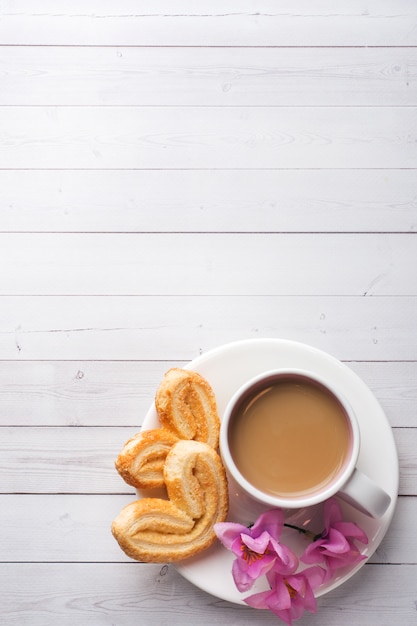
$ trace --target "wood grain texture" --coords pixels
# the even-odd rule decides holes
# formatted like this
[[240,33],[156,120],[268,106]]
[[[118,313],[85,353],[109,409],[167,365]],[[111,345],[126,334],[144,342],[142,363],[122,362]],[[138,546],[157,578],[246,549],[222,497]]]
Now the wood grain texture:
[[415,360],[417,335],[417,299],[413,296],[370,296],[344,297],[336,296],[177,296],[86,296],[4,297],[0,299],[0,352],[3,358],[9,360],[55,359],[68,360],[191,360],[203,352],[229,342],[258,337],[274,337],[299,341],[313,345],[343,360]]
[[411,0],[318,0],[215,0],[197,3],[191,0],[39,0],[7,0],[0,3],[0,517],[0,622],[6,626],[89,626],[278,624],[275,616],[224,602],[191,585],[171,567],[130,562],[110,535],[110,521],[136,495],[114,470],[114,460],[124,442],[140,428],[164,372],[224,343],[248,338],[275,337],[306,342],[342,360],[368,384],[392,425],[400,462],[400,495],[392,524],[372,559],[348,582],[319,600],[319,614],[305,616],[299,623],[311,626],[410,626],[416,622],[416,512],[417,248],[417,5]]
[[[0,426],[128,426],[134,429],[138,428],[152,403],[157,387],[165,372],[171,367],[185,366],[185,361],[7,361],[0,361],[0,403],[2,407]],[[350,361],[345,364],[351,369],[366,383],[380,403],[391,425],[397,427],[415,427],[415,407],[417,396],[417,362],[354,362]]]
[[31,0],[14,0],[13,5],[5,4],[2,8],[0,26],[0,40],[6,44],[85,45],[200,46],[204,45],[231,46],[303,46],[307,45],[330,46],[368,45],[399,46],[416,45],[416,32],[413,26],[417,18],[415,4],[407,0],[387,0],[382,3],[354,0],[334,6],[333,0],[321,0],[312,6],[308,0],[286,0],[277,4],[272,0],[260,0],[255,5],[249,0],[228,0],[227,5],[221,0],[213,0],[208,4],[184,0],[173,3],[168,0],[155,0],[151,3],[133,0],[111,1],[86,3],[81,0],[64,0],[57,6],[53,0],[43,0],[41,5],[35,8]]
[[350,170],[319,169],[283,170],[117,170],[0,170],[0,231],[53,232],[265,232],[417,232],[417,178],[415,170],[363,170],[354,168]]
[[259,48],[255,56],[251,48],[194,48],[191,53],[187,48],[67,47],[40,47],[24,48],[3,46],[0,50],[0,74],[2,78],[0,105],[88,105],[101,106],[116,105],[179,106],[184,105],[223,106],[250,105],[267,106],[327,105],[346,106],[350,105],[385,106],[417,104],[417,49],[411,48],[334,48],[330,56],[327,48]]
[[[356,296],[417,295],[417,237],[391,234],[368,235],[278,234],[184,234],[121,234],[56,234],[40,234],[35,238],[30,234],[0,234],[0,295],[174,295],[178,294],[203,296],[292,295],[325,295]],[[28,250],[22,259],[21,249]]]
[[[39,495],[2,495],[0,497],[0,521],[2,529],[0,540],[1,561],[21,563],[35,562],[66,563],[132,563],[131,559],[124,554],[110,532],[110,525],[121,509],[135,499],[135,495],[81,495],[77,494]],[[417,538],[408,532],[417,514],[416,498],[400,496],[392,523],[386,535],[369,562],[375,565],[380,564],[399,565],[403,564],[416,565]],[[23,542],[18,539],[23,536],[27,539]],[[37,519],[37,524],[33,524],[33,519]]]
[[[134,490],[122,480],[114,468],[114,462],[123,445],[138,429],[114,426],[110,427],[78,428],[65,427],[61,428],[39,427],[2,428],[2,456],[0,460],[0,469],[2,477],[0,493],[98,493],[133,494]],[[400,490],[401,495],[417,496],[417,464],[415,460],[415,448],[417,444],[417,432],[415,428],[396,428],[394,432],[401,467]],[[30,473],[25,467],[30,464]]]
[[[55,626],[58,620],[61,626],[73,626],[75,621],[82,622],[86,621],[93,626],[113,624],[120,626],[140,623],[161,626],[168,622],[177,625],[195,622],[209,626],[215,621],[220,624],[238,626],[243,623],[258,625],[262,618],[262,624],[277,625],[277,617],[270,613],[262,613],[246,607],[233,605],[213,597],[195,588],[178,574],[172,566],[129,563],[117,564],[49,564],[0,564],[0,580],[3,598],[2,613],[9,626]],[[373,615],[380,614],[378,625],[391,626],[395,619],[403,626],[413,626],[415,622],[415,586],[416,566],[410,565],[391,566],[365,565],[355,577],[320,600],[318,614],[306,616],[301,623],[313,626],[332,626],[349,622],[347,616],[360,626],[368,626]],[[19,588],[13,583],[20,580]],[[382,593],[386,589],[390,589],[390,593]],[[352,597],[357,599],[352,605]]]
[[81,107],[25,107],[2,108],[0,132],[4,142],[0,145],[0,168],[14,169],[29,168],[54,169],[83,168],[87,169],[128,168],[164,169],[235,168],[370,168],[417,168],[417,116],[415,107],[370,108],[366,107],[299,107],[240,107],[236,108],[218,107],[203,108],[199,107]]

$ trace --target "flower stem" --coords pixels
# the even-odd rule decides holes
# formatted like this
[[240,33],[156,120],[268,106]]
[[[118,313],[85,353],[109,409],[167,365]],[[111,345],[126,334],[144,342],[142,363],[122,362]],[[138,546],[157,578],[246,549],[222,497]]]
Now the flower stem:
[[304,534],[305,535],[314,542],[320,538],[321,538],[322,534],[322,533],[315,534],[311,531],[307,529],[296,526],[291,524],[285,523],[284,522],[284,526],[298,531],[299,532]]

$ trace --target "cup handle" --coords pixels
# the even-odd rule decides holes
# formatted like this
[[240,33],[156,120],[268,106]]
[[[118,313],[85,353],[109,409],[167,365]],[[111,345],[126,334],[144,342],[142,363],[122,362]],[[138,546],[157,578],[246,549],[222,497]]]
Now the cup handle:
[[388,494],[366,475],[357,469],[355,469],[353,474],[349,480],[338,493],[341,498],[362,512],[371,517],[376,518],[382,517],[390,505],[391,498]]

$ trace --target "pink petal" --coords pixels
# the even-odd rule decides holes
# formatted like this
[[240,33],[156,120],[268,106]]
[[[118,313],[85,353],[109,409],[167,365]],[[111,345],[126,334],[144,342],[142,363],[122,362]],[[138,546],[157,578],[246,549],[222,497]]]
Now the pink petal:
[[333,569],[347,565],[354,564],[358,563],[367,557],[363,555],[355,548],[351,548],[348,552],[342,554],[338,554],[324,551],[323,554],[327,559],[328,563],[334,565]]
[[283,610],[284,611],[279,610],[275,610],[271,608],[271,612],[272,611],[284,622],[289,626],[292,626],[292,613],[291,609]]
[[250,596],[244,599],[244,602],[253,608],[258,609],[268,609],[269,607],[267,603],[268,599],[272,592],[268,590],[268,591],[257,593]]
[[333,528],[331,528],[328,537],[323,545],[327,550],[327,551],[337,553],[339,554],[344,553],[350,550],[350,545],[345,536],[341,533]]
[[[317,608],[316,600],[312,588],[312,584],[316,587],[323,582],[325,575],[325,571],[319,567],[312,567],[292,576],[286,577],[285,580],[294,590],[297,594],[292,600],[292,617],[295,618],[295,614],[301,615],[304,609],[308,610],[311,612],[316,612]],[[296,609],[302,608],[301,613]]]
[[324,503],[324,518],[325,526],[327,530],[336,523],[342,521],[342,512],[339,504],[335,498],[331,498]]
[[[293,619],[297,619],[304,613],[305,603],[304,597],[309,586],[308,581],[302,574],[294,574],[294,575],[278,579],[274,587],[275,595],[271,597],[266,601],[270,609],[282,619],[291,625]],[[315,607],[315,599],[311,591],[308,597],[308,605]],[[291,597],[287,584],[293,589],[296,594],[294,597]],[[313,598],[313,605],[311,602],[311,594]]]
[[271,558],[272,559],[266,559],[261,562],[255,563],[253,567],[252,574],[256,579],[262,576],[267,574],[273,567],[274,565],[275,559]]
[[226,522],[219,522],[214,525],[214,530],[218,538],[225,547],[230,550],[235,540],[242,534],[249,534],[248,528],[241,524]]
[[352,522],[337,522],[334,527],[346,537],[351,537],[358,540],[362,543],[367,544],[368,542],[368,538],[364,531],[356,524]]
[[[309,584],[310,589],[313,590],[320,586],[324,581],[326,577],[326,572],[323,568],[318,566],[315,566],[310,568],[305,569],[302,573],[307,579]],[[315,604],[315,598],[314,601]]]
[[241,569],[239,560],[236,559],[233,563],[232,568],[232,573],[235,584],[237,588],[240,592],[244,592],[249,590],[254,584],[254,579],[250,577],[247,573]]
[[324,539],[320,539],[313,543],[308,546],[301,557],[301,561],[309,564],[322,562],[324,559],[323,553],[321,549],[324,543]]
[[291,550],[288,546],[278,543],[271,539],[270,543],[269,548],[271,552],[275,557],[275,561],[273,567],[275,572],[282,575],[286,575],[291,574],[297,570],[299,563],[299,559]]
[[247,591],[252,588],[253,584],[259,577],[264,575],[273,566],[273,560],[258,562],[256,562],[250,566],[243,560],[236,559],[233,563],[232,568],[232,573],[234,581],[239,591]]
[[268,607],[275,612],[279,610],[285,610],[291,608],[292,601],[287,587],[284,581],[284,577],[274,572],[274,573],[266,575],[271,587],[267,600]]
[[260,536],[255,537],[248,535],[241,535],[241,540],[250,550],[259,554],[264,554],[267,548],[270,541],[270,536],[268,532],[264,531]]
[[265,574],[274,566],[275,560],[275,556],[266,556],[259,560],[253,562],[247,569],[250,576],[254,579],[256,579]]
[[[317,602],[313,592],[310,586],[308,586],[306,590],[305,595],[303,601],[303,606],[304,610],[306,610],[310,612],[315,613],[317,612]],[[324,569],[323,572],[324,574]]]
[[256,536],[265,531],[268,532],[271,537],[278,541],[281,534],[284,522],[284,515],[281,509],[272,509],[261,514],[256,521],[251,530],[252,536]]

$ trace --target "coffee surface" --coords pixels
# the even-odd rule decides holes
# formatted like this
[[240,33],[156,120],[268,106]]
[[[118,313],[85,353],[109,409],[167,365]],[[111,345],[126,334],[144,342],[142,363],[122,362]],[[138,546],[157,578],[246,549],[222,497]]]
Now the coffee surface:
[[248,481],[263,492],[284,497],[294,497],[311,494],[325,487],[335,479],[346,462],[350,446],[350,427],[345,413],[335,398],[318,386],[302,381],[284,381],[278,382],[249,398],[232,420],[229,431],[229,438],[231,453],[239,470]]

